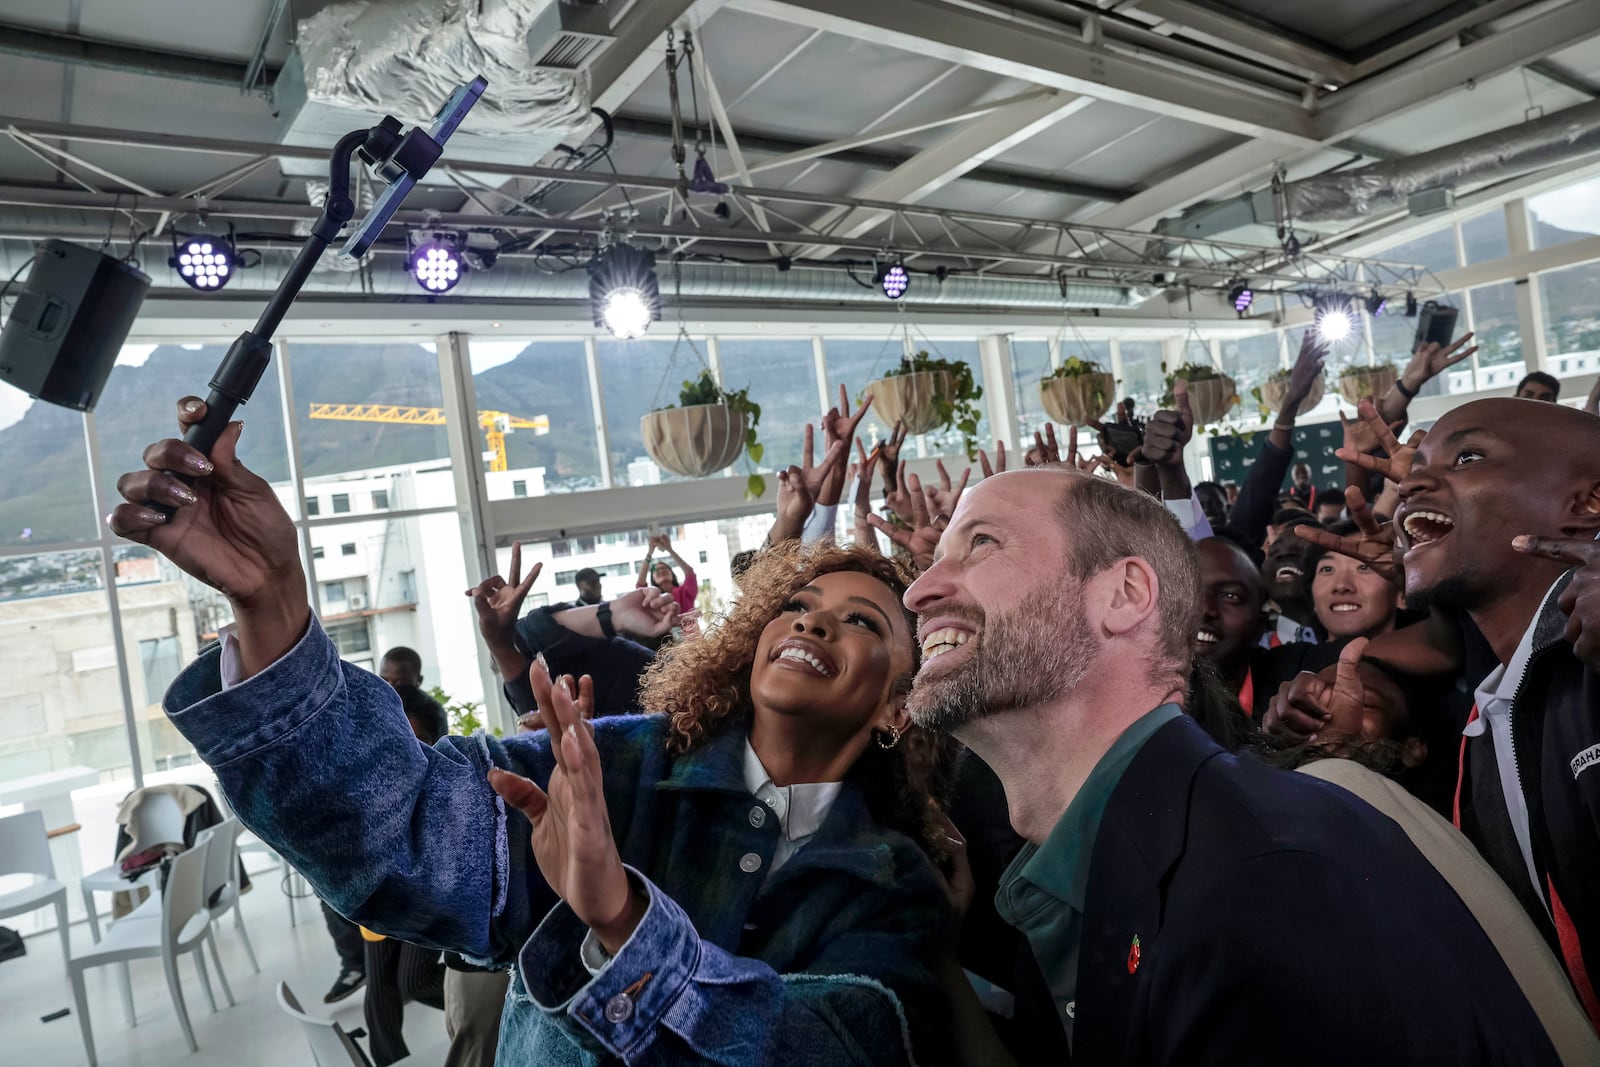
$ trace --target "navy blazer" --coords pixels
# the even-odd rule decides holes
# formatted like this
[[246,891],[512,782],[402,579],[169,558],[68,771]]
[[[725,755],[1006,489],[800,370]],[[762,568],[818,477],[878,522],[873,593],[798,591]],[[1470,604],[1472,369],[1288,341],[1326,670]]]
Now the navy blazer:
[[1075,1009],[1075,1065],[1318,1064],[1556,1064],[1554,1048],[1498,953],[1467,908],[1393,821],[1338,787],[1225,752],[1189,717],[1180,717],[1151,735],[1114,791],[1096,840],[1087,890]]

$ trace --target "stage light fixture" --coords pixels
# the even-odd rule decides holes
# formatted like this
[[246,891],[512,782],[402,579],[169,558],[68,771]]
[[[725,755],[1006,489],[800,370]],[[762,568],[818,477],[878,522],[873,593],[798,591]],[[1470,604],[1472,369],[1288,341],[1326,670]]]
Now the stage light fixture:
[[1331,294],[1318,298],[1314,301],[1315,315],[1315,328],[1320,339],[1330,343],[1337,343],[1351,336],[1356,326],[1354,313],[1349,299],[1342,294]]
[[454,288],[466,271],[466,267],[454,240],[444,235],[435,234],[416,242],[408,258],[408,271],[420,287],[430,294],[441,294]]
[[654,267],[654,253],[624,244],[613,244],[598,253],[588,266],[592,320],[595,326],[603,326],[618,339],[636,339],[644,336],[652,322],[660,319],[659,283]]
[[903,263],[897,261],[878,267],[874,277],[874,284],[878,286],[889,300],[899,300],[908,291],[910,283],[910,275]]
[[1251,305],[1254,297],[1253,290],[1246,284],[1242,282],[1237,282],[1229,290],[1228,297],[1232,305],[1238,313],[1244,313]]
[[1380,316],[1385,312],[1389,298],[1374,288],[1370,294],[1365,298],[1365,305],[1369,314],[1374,317]]
[[181,238],[173,234],[173,253],[168,264],[176,271],[185,283],[202,292],[214,292],[226,285],[237,269],[238,260],[230,228],[228,238],[210,234],[196,234]]
[[1404,311],[1404,316],[1408,318],[1415,318],[1418,313],[1418,302],[1413,292],[1408,291],[1405,296]]

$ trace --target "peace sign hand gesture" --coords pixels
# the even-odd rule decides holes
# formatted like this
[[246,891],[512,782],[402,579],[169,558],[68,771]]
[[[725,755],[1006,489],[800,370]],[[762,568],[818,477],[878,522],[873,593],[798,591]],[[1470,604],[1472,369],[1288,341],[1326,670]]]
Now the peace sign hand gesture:
[[1346,504],[1352,518],[1359,528],[1359,535],[1342,536],[1308,525],[1296,528],[1297,535],[1309,542],[1358,560],[1393,582],[1396,576],[1394,556],[1395,530],[1393,523],[1379,523],[1360,488],[1351,485],[1345,489]]
[[480,631],[492,648],[498,643],[509,643],[526,597],[542,570],[542,563],[536,563],[525,577],[521,577],[521,541],[513,543],[509,579],[494,574],[465,591],[465,595],[472,597],[479,621]]

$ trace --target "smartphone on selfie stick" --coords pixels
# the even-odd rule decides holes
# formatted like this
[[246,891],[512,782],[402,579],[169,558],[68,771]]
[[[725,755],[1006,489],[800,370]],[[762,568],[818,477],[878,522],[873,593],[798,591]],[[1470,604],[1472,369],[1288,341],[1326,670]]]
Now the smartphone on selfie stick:
[[404,133],[398,120],[386,115],[378,125],[346,134],[335,146],[330,161],[330,185],[324,206],[302,248],[252,329],[241,334],[232,344],[210,381],[206,417],[188,429],[184,441],[207,455],[241,404],[247,403],[267,367],[271,353],[271,337],[324,252],[356,213],[351,191],[351,161],[357,154],[377,180],[388,184],[364,219],[353,230],[339,254],[350,260],[358,259],[368,251],[412,188],[441,156],[443,146],[484,92],[488,82],[480,76],[457,88],[436,114],[429,129],[415,127]]

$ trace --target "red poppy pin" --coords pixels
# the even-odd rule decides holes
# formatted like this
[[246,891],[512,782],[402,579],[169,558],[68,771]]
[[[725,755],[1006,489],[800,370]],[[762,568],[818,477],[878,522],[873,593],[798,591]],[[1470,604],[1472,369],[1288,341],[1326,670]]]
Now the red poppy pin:
[[1141,953],[1139,936],[1135,935],[1132,940],[1127,959],[1127,970],[1130,975],[1135,974],[1139,966]]

